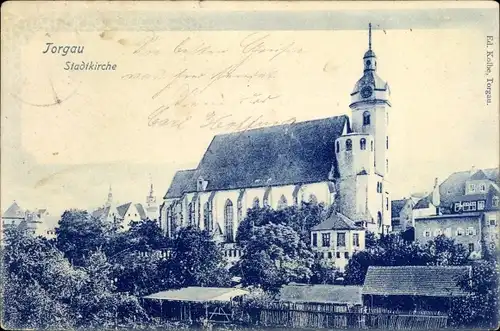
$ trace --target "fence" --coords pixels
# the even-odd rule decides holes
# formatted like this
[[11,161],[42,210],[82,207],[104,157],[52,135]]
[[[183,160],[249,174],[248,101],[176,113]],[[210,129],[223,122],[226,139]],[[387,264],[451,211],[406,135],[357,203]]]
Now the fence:
[[344,305],[308,303],[273,303],[257,309],[252,315],[256,317],[257,324],[268,326],[279,326],[293,328],[342,329],[354,328],[359,329],[367,328],[380,329],[402,329],[406,330],[423,329],[438,329],[447,327],[448,315],[438,312],[413,312],[393,311],[381,308],[369,308],[357,306],[352,307],[348,307]]

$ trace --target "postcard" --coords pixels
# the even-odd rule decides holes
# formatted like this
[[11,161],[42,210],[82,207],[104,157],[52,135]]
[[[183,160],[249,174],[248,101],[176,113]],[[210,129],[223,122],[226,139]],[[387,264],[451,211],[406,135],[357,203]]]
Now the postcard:
[[216,330],[389,329],[493,328],[498,326],[499,147],[499,4],[485,1],[435,2],[201,2],[78,2],[10,1],[1,7],[1,176],[2,326],[7,329],[143,328]]

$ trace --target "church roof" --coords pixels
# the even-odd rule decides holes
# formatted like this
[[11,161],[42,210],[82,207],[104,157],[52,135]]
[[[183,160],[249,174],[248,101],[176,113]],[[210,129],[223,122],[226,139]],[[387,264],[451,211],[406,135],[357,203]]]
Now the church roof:
[[13,202],[11,206],[6,210],[2,216],[4,218],[24,218],[25,216],[25,210],[22,209],[17,203],[18,202]]
[[101,207],[92,212],[91,215],[96,218],[106,218],[108,215],[110,211],[110,207],[108,206],[106,207]]
[[188,170],[183,170],[177,171],[173,178],[169,188],[164,198],[166,199],[171,198],[177,198],[182,196],[186,192],[191,192],[196,190],[196,179],[193,179],[193,176],[197,169],[190,169]]
[[341,136],[349,120],[347,116],[337,116],[328,118],[297,123],[289,125],[281,125],[219,135],[214,137],[196,170],[186,170],[177,172],[165,197],[170,198],[180,197],[184,193],[196,191],[196,181],[200,176],[208,182],[206,190],[210,191],[254,187],[261,187],[327,181],[333,165],[333,176],[338,176],[337,162],[334,151],[334,141]]
[[354,222],[347,217],[339,213],[333,213],[325,220],[311,229],[312,231],[331,230],[361,230],[362,228],[354,224]]

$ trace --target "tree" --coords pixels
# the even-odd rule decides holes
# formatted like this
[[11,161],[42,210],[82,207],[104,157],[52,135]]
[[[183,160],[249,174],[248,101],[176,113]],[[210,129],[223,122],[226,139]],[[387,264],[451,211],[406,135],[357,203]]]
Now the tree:
[[339,271],[338,269],[331,265],[331,263],[326,261],[323,259],[316,259],[311,269],[312,275],[310,282],[313,284],[334,284],[336,276]]
[[260,208],[255,208],[249,209],[246,217],[239,225],[236,241],[247,241],[252,235],[252,228],[256,226],[261,226],[269,224],[281,224],[289,226],[298,233],[301,240],[308,245],[310,244],[310,232],[311,228],[320,223],[327,214],[332,211],[326,209],[323,204],[311,203],[302,202],[301,207],[291,206],[281,209],[275,210],[268,207]]
[[84,260],[94,252],[104,247],[109,240],[110,236],[113,232],[112,224],[108,224],[98,218],[93,217],[86,211],[73,209],[64,212],[60,219],[58,228],[56,228],[57,241],[57,246],[73,264],[81,266]]
[[464,265],[469,261],[469,257],[470,253],[468,251],[463,245],[455,243],[454,240],[443,235],[439,235],[425,245],[425,249],[428,250],[428,254],[431,256],[431,260],[428,264],[435,265],[453,265],[457,266]]
[[313,263],[313,254],[309,248],[300,238],[299,234],[288,225],[270,223],[260,226],[255,226],[252,230],[252,236],[239,244],[243,247],[243,254],[235,269],[240,270],[242,277],[242,281],[244,285],[259,285],[266,290],[276,290],[284,284],[294,281],[308,281],[312,275],[311,271],[311,267]]
[[213,240],[208,231],[189,226],[190,227],[181,228],[172,242],[172,254],[165,267],[167,276],[166,277],[169,281],[168,286],[173,287],[201,286],[206,287],[222,287],[230,285],[230,276],[221,250]]

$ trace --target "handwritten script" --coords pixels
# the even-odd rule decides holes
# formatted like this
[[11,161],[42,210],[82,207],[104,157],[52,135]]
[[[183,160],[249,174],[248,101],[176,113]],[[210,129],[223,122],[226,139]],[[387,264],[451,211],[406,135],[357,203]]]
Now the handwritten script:
[[[217,131],[242,131],[264,126],[295,123],[295,118],[290,118],[281,122],[269,119],[266,114],[274,110],[272,105],[284,97],[279,93],[270,93],[269,85],[280,76],[280,58],[299,55],[305,51],[293,41],[281,42],[274,42],[270,33],[251,33],[242,38],[238,43],[224,47],[213,45],[206,41],[195,37],[187,37],[167,50],[159,46],[169,43],[156,35],[150,36],[141,41],[131,53],[137,56],[158,56],[168,54],[183,57],[185,66],[172,70],[161,68],[154,72],[133,72],[124,74],[121,79],[127,81],[149,81],[158,82],[158,87],[150,95],[150,100],[155,106],[148,116],[148,126],[183,129],[194,123],[201,129],[207,129]],[[204,61],[203,69],[189,64]],[[211,57],[220,61],[210,61]],[[246,115],[250,111],[252,116]]]

